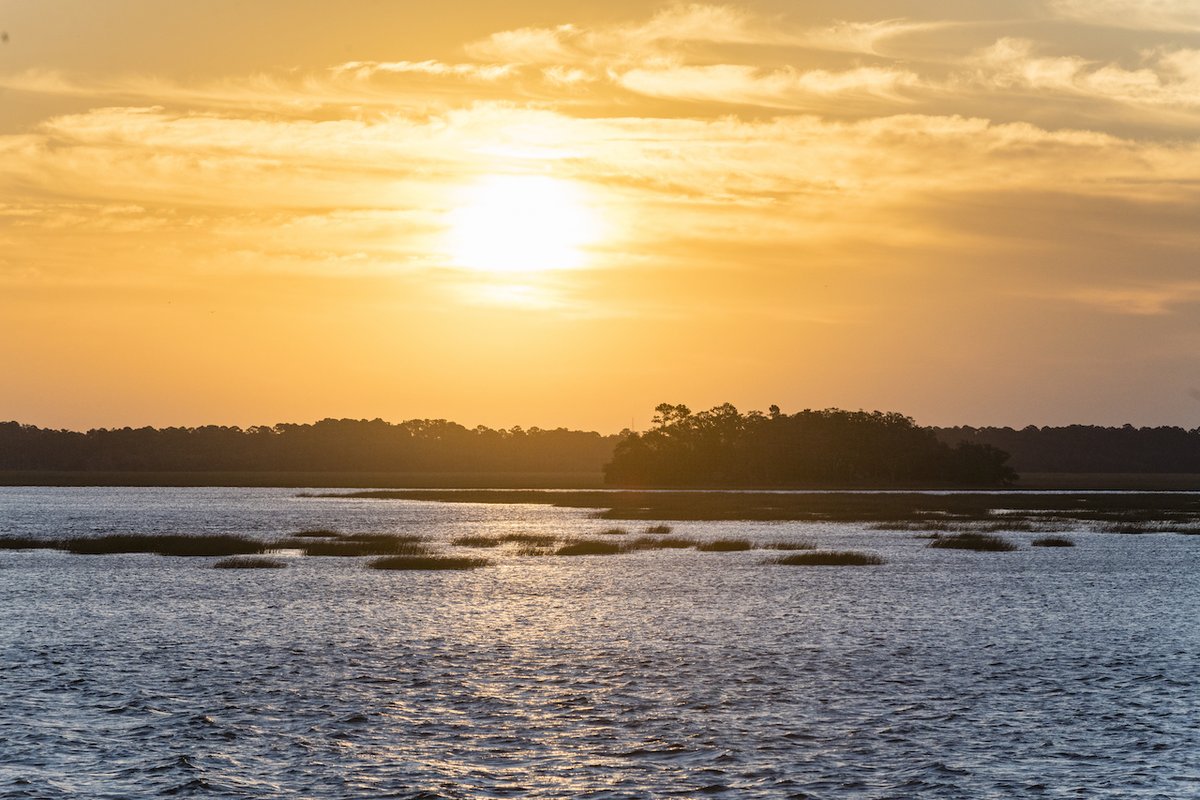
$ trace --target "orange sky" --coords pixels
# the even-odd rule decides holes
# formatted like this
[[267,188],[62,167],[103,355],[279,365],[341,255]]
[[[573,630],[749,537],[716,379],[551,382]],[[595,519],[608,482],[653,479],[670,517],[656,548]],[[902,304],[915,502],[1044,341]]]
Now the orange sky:
[[647,422],[657,402],[896,410],[927,424],[1200,424],[1200,7],[1192,0],[1029,0],[1025,2],[752,2],[739,5],[551,2],[159,2],[155,0],[0,0],[0,225],[0,418],[60,427],[308,421],[324,417],[447,417],[467,424],[565,426],[611,431]]

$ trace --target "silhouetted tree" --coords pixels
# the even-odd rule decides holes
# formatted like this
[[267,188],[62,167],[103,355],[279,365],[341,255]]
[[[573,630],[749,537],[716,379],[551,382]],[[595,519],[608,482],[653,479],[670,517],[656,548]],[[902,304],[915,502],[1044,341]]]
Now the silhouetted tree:
[[729,403],[695,414],[683,406],[661,404],[656,408],[655,427],[643,433],[626,433],[617,444],[612,461],[605,467],[606,482],[623,486],[796,486],[825,484],[886,485],[918,482],[951,484],[996,485],[1013,480],[1016,474],[1004,464],[1008,454],[989,446],[970,443],[953,448],[939,441],[931,430],[918,427],[912,419],[899,414],[831,409],[786,415],[773,405],[768,416],[756,411],[743,415]]

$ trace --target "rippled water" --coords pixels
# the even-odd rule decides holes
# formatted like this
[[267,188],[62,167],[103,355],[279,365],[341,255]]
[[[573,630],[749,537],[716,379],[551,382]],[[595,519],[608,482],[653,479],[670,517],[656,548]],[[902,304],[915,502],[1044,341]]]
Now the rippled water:
[[[738,533],[761,542],[794,538],[880,553],[889,563],[871,568],[793,568],[763,564],[763,552],[655,551],[608,557],[540,558],[488,553],[498,564],[472,573],[373,572],[360,559],[296,558],[285,571],[208,570],[213,560],[134,555],[77,556],[55,551],[0,552],[0,796],[7,798],[258,797],[334,798],[647,797],[825,798],[1200,797],[1200,537],[1168,534],[1129,536],[1075,532],[1076,548],[993,553],[930,550],[910,533],[797,523],[680,523],[676,531],[702,539]],[[295,498],[288,489],[0,489],[0,534],[53,536],[94,532],[228,532],[272,536],[319,525],[354,531],[422,533],[442,541],[464,533],[523,531],[578,535],[611,526],[578,509]],[[1004,534],[1026,546],[1031,534]]]

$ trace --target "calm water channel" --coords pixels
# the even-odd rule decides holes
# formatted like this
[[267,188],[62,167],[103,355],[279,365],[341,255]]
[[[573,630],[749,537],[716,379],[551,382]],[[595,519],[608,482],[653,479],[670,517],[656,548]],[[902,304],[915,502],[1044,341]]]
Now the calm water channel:
[[[1074,548],[1029,548],[1030,533],[1003,534],[1022,548],[1009,554],[934,550],[912,533],[844,524],[697,522],[674,524],[677,533],[703,540],[734,535],[762,543],[797,539],[880,554],[888,563],[872,567],[787,567],[765,563],[773,552],[652,551],[612,556],[531,557],[501,548],[486,552],[495,565],[470,572],[375,572],[359,558],[293,557],[284,570],[219,571],[211,559],[132,555],[80,556],[52,550],[0,551],[0,798],[262,797],[275,798],[727,797],[732,798],[1197,798],[1200,789],[1200,536],[1105,534],[1073,529]],[[583,537],[612,526],[584,509],[302,498],[285,489],[0,488],[0,535],[52,537],[112,533],[234,533],[273,538],[310,527],[421,534],[448,551],[456,535],[519,532]]]

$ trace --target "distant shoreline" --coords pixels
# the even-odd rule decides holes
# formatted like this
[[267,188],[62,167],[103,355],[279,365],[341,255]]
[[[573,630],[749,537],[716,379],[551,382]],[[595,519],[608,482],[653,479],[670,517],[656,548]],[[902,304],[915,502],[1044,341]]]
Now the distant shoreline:
[[[251,471],[200,471],[178,472],[114,471],[10,471],[0,471],[0,486],[82,486],[296,488],[373,488],[570,489],[620,488],[605,486],[601,472],[426,472]],[[1009,489],[1013,491],[1073,490],[1200,491],[1200,473],[1026,473]],[[972,487],[889,485],[814,485],[781,488],[838,490],[905,489],[917,491],[921,489],[972,491]],[[741,489],[756,487],[730,487]]]

